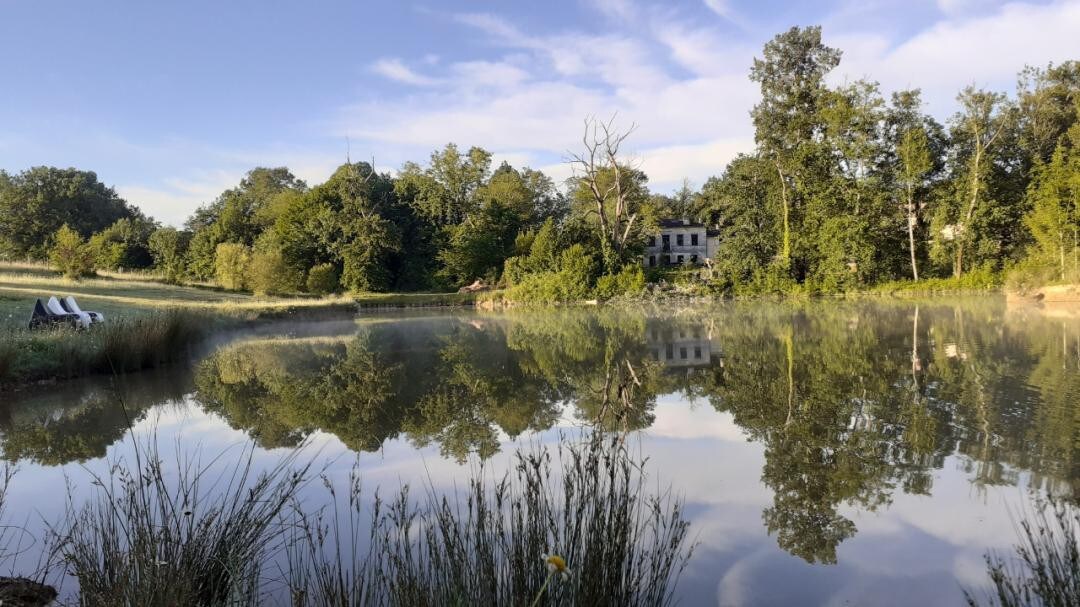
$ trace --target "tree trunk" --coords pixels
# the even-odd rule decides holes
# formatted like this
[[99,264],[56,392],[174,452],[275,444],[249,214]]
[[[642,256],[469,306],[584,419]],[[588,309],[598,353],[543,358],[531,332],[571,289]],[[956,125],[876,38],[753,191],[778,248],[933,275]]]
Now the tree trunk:
[[958,240],[957,251],[954,269],[954,276],[958,278],[962,276],[963,268],[963,259],[964,245],[971,231],[970,226],[978,199],[979,183],[979,167],[981,163],[982,148],[976,143],[976,150],[973,162],[972,175],[972,189],[970,202],[966,213],[964,222],[961,227]]
[[785,265],[789,265],[790,257],[790,239],[789,210],[788,191],[786,181],[780,164],[779,159],[775,159],[775,164],[780,180],[782,188],[783,226],[783,237],[781,258],[785,261]]
[[919,281],[915,244],[914,229],[917,219],[913,194],[909,185],[908,192],[908,202],[907,206],[908,216],[908,226],[909,246],[913,276],[914,281]]

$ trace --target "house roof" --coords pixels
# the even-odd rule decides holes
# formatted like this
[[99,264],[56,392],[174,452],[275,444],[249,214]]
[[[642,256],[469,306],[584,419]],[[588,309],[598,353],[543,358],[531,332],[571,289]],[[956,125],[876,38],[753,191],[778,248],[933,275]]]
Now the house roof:
[[658,220],[659,227],[664,228],[687,227],[704,227],[702,224],[688,220],[680,219],[670,219],[662,219]]

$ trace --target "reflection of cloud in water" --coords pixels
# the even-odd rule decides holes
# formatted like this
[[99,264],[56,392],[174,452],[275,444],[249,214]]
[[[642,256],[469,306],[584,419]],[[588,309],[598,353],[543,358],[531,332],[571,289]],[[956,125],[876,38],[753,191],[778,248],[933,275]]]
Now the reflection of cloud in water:
[[[890,604],[960,602],[960,584],[984,584],[983,550],[1008,548],[1014,538],[1012,519],[1035,486],[1069,494],[1077,459],[1070,445],[1075,428],[1057,422],[1073,409],[1080,386],[1075,341],[1061,341],[1061,323],[1003,321],[996,303],[974,305],[922,305],[917,324],[910,304],[736,305],[669,318],[602,310],[439,316],[362,323],[336,335],[326,326],[298,332],[300,339],[254,338],[221,350],[196,369],[195,384],[168,392],[181,406],[154,407],[150,395],[138,403],[140,432],[156,427],[163,454],[172,455],[176,441],[209,455],[238,452],[251,435],[259,441],[256,465],[269,466],[287,452],[288,439],[306,437],[308,453],[328,462],[327,473],[342,480],[358,461],[366,490],[433,485],[436,491],[460,491],[484,454],[485,473],[497,478],[513,463],[514,447],[554,443],[561,432],[574,436],[589,419],[602,417],[606,426],[645,430],[631,435],[631,446],[649,457],[650,479],[684,497],[692,535],[701,543],[680,584],[682,604]],[[5,440],[17,438],[22,469],[12,488],[13,516],[57,518],[65,473],[77,481],[76,498],[89,488],[79,465],[48,467],[30,463],[43,454],[62,462],[91,453],[90,470],[104,469],[96,454],[130,455],[131,445],[116,428],[78,435],[86,419],[109,421],[99,403],[74,398],[81,416],[55,399],[37,399],[9,411]],[[699,344],[703,364],[682,364],[682,347],[691,361]],[[315,504],[324,497],[317,488],[304,495]],[[37,418],[64,421],[35,428]],[[677,364],[667,364],[668,342]]]

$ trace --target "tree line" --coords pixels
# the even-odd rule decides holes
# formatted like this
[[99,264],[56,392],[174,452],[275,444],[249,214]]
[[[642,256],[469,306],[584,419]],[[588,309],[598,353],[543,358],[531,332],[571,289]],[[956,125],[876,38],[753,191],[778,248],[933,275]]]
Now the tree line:
[[994,283],[1007,273],[1017,287],[1080,278],[1080,124],[1080,62],[1023,69],[1014,97],[970,86],[958,93],[956,113],[943,125],[925,111],[919,89],[896,91],[887,100],[876,82],[863,80],[831,86],[827,77],[840,63],[842,51],[822,44],[820,27],[794,27],[769,41],[750,69],[750,78],[760,85],[761,99],[751,112],[757,145],[695,191],[688,182],[672,196],[649,192],[647,177],[621,149],[633,129],[619,130],[613,121],[586,120],[580,151],[569,159],[575,173],[561,189],[540,170],[493,164],[490,151],[449,145],[432,153],[426,164],[408,162],[393,175],[365,162],[346,162],[324,183],[311,187],[284,168],[255,168],[237,185],[194,212],[181,230],[159,226],[86,171],[38,167],[13,175],[0,172],[0,257],[51,259],[71,276],[90,273],[96,268],[154,268],[171,281],[215,281],[227,288],[268,293],[445,290],[480,280],[509,287],[512,298],[546,301],[569,300],[639,291],[647,280],[639,264],[646,240],[658,232],[658,218],[694,218],[719,232],[719,251],[694,286],[714,293],[837,292],[898,280],[948,279],[958,286]]

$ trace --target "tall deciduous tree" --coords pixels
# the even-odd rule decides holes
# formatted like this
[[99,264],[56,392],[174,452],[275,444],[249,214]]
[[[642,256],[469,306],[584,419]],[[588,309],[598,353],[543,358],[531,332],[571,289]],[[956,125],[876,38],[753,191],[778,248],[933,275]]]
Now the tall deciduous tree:
[[576,189],[575,198],[586,206],[588,214],[595,220],[605,273],[617,273],[642,236],[642,212],[648,196],[645,186],[647,179],[643,173],[630,165],[621,154],[621,146],[633,131],[633,127],[624,132],[617,131],[613,118],[605,122],[590,118],[585,120],[585,127],[582,141],[584,152],[570,156],[570,163],[575,175]]
[[958,278],[964,273],[965,250],[982,237],[975,222],[981,203],[987,200],[986,182],[995,146],[1013,118],[1013,112],[1004,95],[982,90],[969,86],[956,97],[962,108],[953,119],[954,141],[959,140],[963,148],[960,155],[964,162],[962,175],[965,183],[962,192],[961,204],[953,230],[953,237],[955,242],[953,260],[953,275]]
[[1077,252],[1080,245],[1080,161],[1080,123],[1073,126],[1067,137],[1063,137],[1048,163],[1039,166],[1028,194],[1031,210],[1023,220],[1034,239],[1033,258],[1043,266],[1056,268],[1056,278],[1064,280],[1080,274],[1077,264]]
[[811,176],[806,171],[816,140],[823,128],[819,109],[826,92],[824,77],[840,63],[841,51],[821,44],[821,27],[793,28],[766,43],[762,58],[754,58],[750,79],[760,84],[762,98],[752,111],[756,140],[760,154],[771,162],[777,174],[781,188],[782,225],[779,258],[783,265],[790,266],[792,252],[792,212],[801,194],[804,181]]
[[915,281],[919,280],[916,240],[916,230],[919,223],[919,212],[924,204],[916,198],[925,182],[927,175],[933,167],[933,163],[928,138],[924,129],[917,126],[904,132],[897,147],[898,165],[898,181],[903,190],[904,209],[907,216],[907,229],[912,276]]

